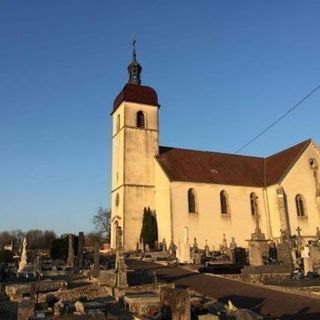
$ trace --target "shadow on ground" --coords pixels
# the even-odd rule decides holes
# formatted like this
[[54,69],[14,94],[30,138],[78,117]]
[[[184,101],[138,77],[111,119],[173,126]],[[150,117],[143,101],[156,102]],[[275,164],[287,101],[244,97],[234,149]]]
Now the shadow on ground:
[[9,301],[4,297],[0,297],[0,319],[3,320],[15,320],[17,319],[17,315],[18,303]]
[[[319,312],[313,313],[309,313],[309,310],[312,308],[310,307],[304,307],[296,313],[292,314],[285,314],[280,316],[280,320],[319,320],[320,318],[320,314]],[[320,301],[319,302],[320,304]]]

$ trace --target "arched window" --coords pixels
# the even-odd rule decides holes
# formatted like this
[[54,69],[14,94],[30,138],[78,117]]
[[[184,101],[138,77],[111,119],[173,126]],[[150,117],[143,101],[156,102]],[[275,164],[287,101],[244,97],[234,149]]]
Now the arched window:
[[295,198],[297,211],[297,216],[302,217],[306,215],[305,208],[304,200],[302,195],[301,194],[297,194]]
[[119,132],[120,130],[120,115],[118,115],[117,118],[116,128],[116,132]]
[[192,189],[192,188],[188,190],[188,212],[191,213],[196,213],[196,198],[195,194],[194,189]]
[[227,211],[229,211],[228,204],[227,194],[225,190],[223,190],[220,192],[220,196],[221,212],[222,214],[226,214],[230,213]]
[[136,117],[136,123],[138,128],[145,128],[145,116],[143,112],[142,111],[138,111]]
[[250,201],[251,209],[251,213],[253,216],[258,214],[258,210],[257,199],[258,198],[254,192],[253,192],[251,193],[250,194]]

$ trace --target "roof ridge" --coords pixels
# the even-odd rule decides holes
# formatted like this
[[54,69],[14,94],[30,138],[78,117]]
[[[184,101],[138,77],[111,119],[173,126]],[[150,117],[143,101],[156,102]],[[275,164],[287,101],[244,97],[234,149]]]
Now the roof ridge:
[[[293,158],[291,162],[289,163],[288,164],[286,168],[278,178],[276,181],[276,183],[280,183],[284,179],[301,156],[302,154],[310,144],[312,141],[311,139],[307,139],[307,140],[292,146],[286,149],[267,158],[267,160],[269,160],[273,157],[275,158],[280,156],[285,153],[292,150],[297,147],[300,146],[300,150],[298,150],[296,154]],[[267,184],[270,185],[270,184],[271,183]]]
[[246,155],[241,154],[229,153],[214,151],[203,150],[191,149],[177,147],[163,146],[158,146],[161,148],[165,148],[178,150],[194,152],[199,152],[203,153],[216,154],[228,156],[245,157],[247,158],[262,159],[260,160],[264,159],[263,157]]
[[305,145],[309,145],[312,140],[313,139],[309,139],[305,140],[296,144],[292,145],[289,147],[273,154],[265,158],[267,160],[271,158],[272,157],[280,155],[280,154],[290,150],[291,149],[299,146],[300,144],[301,146],[301,147]]
[[301,145],[301,147],[304,145],[309,145],[312,140],[311,138],[310,138],[300,142],[280,151],[272,154],[266,157],[258,156],[245,155],[243,154],[230,153],[215,151],[202,150],[183,148],[179,147],[165,146],[159,146],[160,148],[164,148],[180,150],[186,151],[197,152],[216,154],[218,154],[228,156],[249,157],[247,158],[263,159],[267,160],[270,158],[278,155],[289,150],[298,146]]

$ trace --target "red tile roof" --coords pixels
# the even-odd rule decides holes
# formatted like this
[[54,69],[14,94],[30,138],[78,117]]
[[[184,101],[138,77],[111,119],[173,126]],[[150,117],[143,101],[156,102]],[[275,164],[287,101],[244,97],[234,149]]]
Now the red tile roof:
[[172,181],[181,181],[233,185],[262,187],[265,185],[270,185],[275,184],[280,181],[289,170],[312,140],[307,140],[303,142],[267,158],[246,156],[213,152],[202,151],[165,147],[160,147],[160,154],[156,157],[158,162],[168,177]]
[[126,84],[120,93],[116,98],[114,101],[113,105],[113,109],[112,113],[116,110],[123,101],[139,103],[156,106],[159,106],[158,101],[158,97],[156,91],[150,87],[133,84]]

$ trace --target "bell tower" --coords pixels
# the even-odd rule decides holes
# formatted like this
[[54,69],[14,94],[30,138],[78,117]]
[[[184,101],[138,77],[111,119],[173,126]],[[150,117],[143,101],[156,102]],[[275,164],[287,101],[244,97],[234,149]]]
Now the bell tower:
[[134,40],[133,47],[132,60],[128,67],[129,80],[116,98],[113,105],[112,118],[112,179],[111,202],[112,219],[111,232],[111,247],[115,249],[117,240],[116,237],[118,227],[122,228],[123,243],[125,250],[135,250],[140,237],[144,207],[149,207],[154,210],[154,157],[158,155],[159,149],[158,134],[159,136],[158,119],[159,105],[156,91],[150,87],[141,85],[141,74],[142,68],[137,60]]

